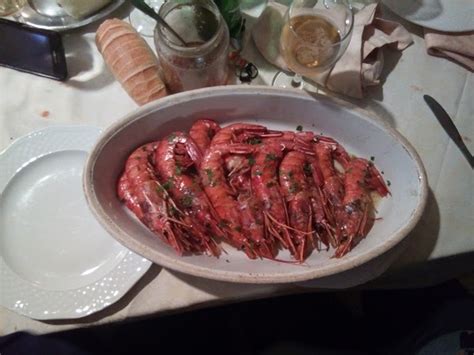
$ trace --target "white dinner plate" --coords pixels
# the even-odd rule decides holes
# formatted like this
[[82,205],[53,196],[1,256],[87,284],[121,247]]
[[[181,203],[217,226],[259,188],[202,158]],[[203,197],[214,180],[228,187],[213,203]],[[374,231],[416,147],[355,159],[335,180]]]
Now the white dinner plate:
[[474,0],[382,0],[385,5],[395,13],[409,21],[424,27],[441,31],[450,32],[458,32],[474,30]]
[[0,305],[29,317],[37,319],[52,319],[79,318],[103,309],[123,296],[148,269],[151,264],[148,260],[130,251],[114,240],[98,223],[92,215],[86,203],[81,183],[83,167],[89,151],[99,136],[100,130],[94,127],[77,126],[73,127],[51,127],[30,134],[14,141],[0,156]]
[[108,16],[124,4],[125,0],[116,0],[112,1],[96,12],[83,18],[75,18],[67,14],[63,8],[59,6],[56,0],[29,0],[21,10],[13,16],[18,21],[24,23],[33,27],[58,31],[66,31],[82,27]]

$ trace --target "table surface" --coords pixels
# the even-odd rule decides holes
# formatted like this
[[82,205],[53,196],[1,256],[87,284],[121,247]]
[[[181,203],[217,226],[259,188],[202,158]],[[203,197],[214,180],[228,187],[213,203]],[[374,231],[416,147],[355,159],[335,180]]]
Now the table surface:
[[[366,99],[349,101],[377,114],[402,133],[414,146],[420,155],[427,171],[430,190],[427,207],[422,219],[408,239],[406,247],[381,280],[370,283],[372,287],[389,287],[416,285],[457,275],[460,270],[455,260],[469,261],[473,267],[474,239],[473,173],[466,160],[441,127],[422,98],[423,94],[429,94],[436,98],[453,118],[469,149],[474,152],[474,127],[472,118],[474,114],[474,82],[472,73],[460,66],[447,60],[426,55],[421,27],[405,22],[384,8],[384,17],[401,22],[413,34],[414,44],[401,53],[386,50],[382,86],[370,88]],[[94,44],[94,35],[98,24],[92,24],[80,30],[65,34],[64,39],[70,79],[62,83],[0,67],[0,152],[16,138],[46,126],[78,124],[106,127],[124,115],[137,107],[108,71]],[[174,273],[153,265],[147,274],[121,300],[99,313],[77,320],[63,320],[43,322],[32,320],[0,307],[0,336],[21,330],[43,333],[76,327],[122,320],[127,318],[153,315],[219,303],[274,296],[282,293],[308,292],[307,288],[299,286],[230,284]],[[258,66],[261,74],[254,84],[270,84],[276,70],[257,53],[249,36],[246,36],[244,55]],[[115,16],[125,18],[130,10],[123,7]],[[434,269],[438,261],[444,272]],[[248,27],[256,20],[248,17]],[[412,270],[421,270],[418,275]]]

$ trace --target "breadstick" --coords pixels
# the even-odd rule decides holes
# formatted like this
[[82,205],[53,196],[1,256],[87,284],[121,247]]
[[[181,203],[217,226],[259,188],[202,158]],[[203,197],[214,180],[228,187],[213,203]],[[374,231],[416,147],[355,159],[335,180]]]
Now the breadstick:
[[166,87],[160,76],[160,68],[156,57],[146,42],[135,30],[132,26],[125,22],[118,19],[111,19],[103,22],[99,27],[96,33],[96,44],[110,70],[130,96],[137,104],[142,105],[167,95]]

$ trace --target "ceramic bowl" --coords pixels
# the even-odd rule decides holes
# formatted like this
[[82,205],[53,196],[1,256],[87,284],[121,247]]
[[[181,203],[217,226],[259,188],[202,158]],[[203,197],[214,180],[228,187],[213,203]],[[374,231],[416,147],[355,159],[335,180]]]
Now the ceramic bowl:
[[[212,279],[245,283],[286,283],[315,279],[343,272],[363,264],[385,253],[403,240],[419,220],[425,206],[427,194],[427,184],[425,171],[418,155],[408,141],[395,130],[382,121],[351,105],[322,96],[315,97],[301,91],[265,87],[245,86],[229,86],[202,89],[166,97],[136,110],[114,124],[105,131],[93,149],[86,163],[83,183],[88,203],[98,221],[121,243],[135,252],[162,266],[185,273]],[[334,251],[313,252],[303,265],[264,260],[249,260],[244,253],[230,248],[219,258],[204,255],[180,256],[127,211],[116,195],[117,180],[122,172],[126,159],[135,148],[145,143],[159,139],[174,131],[189,129],[195,120],[203,117],[213,119],[224,125],[236,122],[250,122],[262,124],[272,129],[293,130],[298,126],[335,138],[351,153],[365,158],[374,157],[375,163],[390,183],[391,196],[380,201],[377,206],[377,220],[370,232],[350,253],[340,259],[332,258]],[[279,257],[284,259],[290,256],[281,251]]]

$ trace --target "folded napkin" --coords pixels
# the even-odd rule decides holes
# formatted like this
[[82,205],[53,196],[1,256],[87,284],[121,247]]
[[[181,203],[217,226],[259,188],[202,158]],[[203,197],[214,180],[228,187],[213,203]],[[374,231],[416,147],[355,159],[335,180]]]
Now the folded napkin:
[[424,36],[428,54],[435,56],[447,58],[452,60],[464,66],[469,70],[474,71],[474,31],[459,33],[446,33],[428,29],[424,29]]
[[[307,76],[308,78],[333,91],[357,98],[363,98],[365,87],[380,84],[379,79],[383,65],[383,58],[382,47],[389,45],[398,50],[402,50],[409,46],[413,41],[409,32],[398,23],[381,19],[379,4],[370,4],[355,14],[353,33],[351,40],[346,51],[333,68],[321,73]],[[284,15],[287,7],[271,0],[253,28],[252,36],[257,47],[266,60],[284,70],[288,69],[279,51],[279,43],[281,30],[284,24]]]

